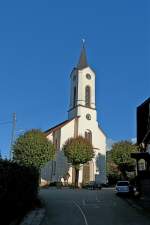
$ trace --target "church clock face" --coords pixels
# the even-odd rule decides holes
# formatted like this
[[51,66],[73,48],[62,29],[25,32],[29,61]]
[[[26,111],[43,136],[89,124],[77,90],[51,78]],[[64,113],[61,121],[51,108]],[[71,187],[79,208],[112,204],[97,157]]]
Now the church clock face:
[[90,74],[86,74],[86,77],[89,81],[91,79],[91,75]]
[[91,115],[90,114],[86,114],[86,118],[87,120],[91,120]]

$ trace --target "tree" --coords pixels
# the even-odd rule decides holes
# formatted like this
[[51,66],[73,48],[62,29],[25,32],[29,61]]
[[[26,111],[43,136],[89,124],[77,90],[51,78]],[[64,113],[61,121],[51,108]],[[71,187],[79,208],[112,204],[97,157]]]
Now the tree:
[[75,187],[78,187],[78,181],[80,165],[83,164],[87,163],[89,161],[94,157],[94,153],[92,144],[86,139],[81,136],[79,136],[75,138],[69,138],[65,143],[63,147],[63,149],[64,153],[67,158],[69,163],[71,163],[75,170]]
[[106,154],[106,171],[109,184],[116,184],[117,180],[121,179],[120,178],[120,174],[121,174],[119,170],[117,165],[112,161],[111,152],[112,151],[107,151]]
[[122,174],[122,175],[125,179],[127,177],[126,172],[129,171],[133,170],[133,169],[135,166],[135,160],[131,158],[131,153],[137,152],[138,151],[138,147],[134,144],[128,141],[120,141],[120,142],[113,144],[112,149],[110,155],[111,153],[111,158],[112,162],[116,164],[118,167],[118,168]]
[[54,156],[55,150],[54,146],[46,137],[44,133],[37,129],[32,129],[19,136],[15,142],[13,146],[13,159],[18,162],[25,165],[29,166],[33,166],[39,169],[48,161],[52,159]]

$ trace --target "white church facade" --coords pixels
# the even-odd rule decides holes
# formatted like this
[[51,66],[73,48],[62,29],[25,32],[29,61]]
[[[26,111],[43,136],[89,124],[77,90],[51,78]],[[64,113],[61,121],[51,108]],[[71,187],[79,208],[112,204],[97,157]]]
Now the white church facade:
[[65,121],[45,131],[47,138],[53,142],[56,147],[56,152],[55,159],[47,163],[41,172],[41,178],[47,180],[52,181],[56,181],[63,180],[66,174],[68,174],[68,183],[74,183],[74,170],[68,162],[62,150],[64,144],[68,138],[73,137],[82,136],[88,139],[92,144],[94,148],[95,155],[93,159],[85,165],[81,165],[79,176],[79,183],[82,184],[86,183],[90,181],[95,181],[99,183],[106,183],[106,136],[100,127],[97,121],[97,115],[95,97],[95,80],[96,76],[93,70],[89,66],[87,62],[85,46],[83,45],[81,53],[77,67],[75,67],[71,73],[70,78],[70,104],[68,112],[68,119]]

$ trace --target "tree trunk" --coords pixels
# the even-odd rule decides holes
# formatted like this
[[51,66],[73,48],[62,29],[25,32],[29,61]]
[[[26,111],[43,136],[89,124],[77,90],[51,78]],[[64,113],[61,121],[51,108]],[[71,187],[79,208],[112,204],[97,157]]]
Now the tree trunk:
[[75,188],[78,188],[78,184],[79,172],[79,168],[75,168]]
[[125,181],[127,178],[127,174],[125,170],[123,169],[119,170],[121,171],[122,177]]

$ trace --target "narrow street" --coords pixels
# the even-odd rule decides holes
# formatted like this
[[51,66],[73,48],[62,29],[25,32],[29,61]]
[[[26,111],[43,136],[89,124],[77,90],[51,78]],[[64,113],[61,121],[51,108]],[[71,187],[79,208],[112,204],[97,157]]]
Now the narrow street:
[[123,199],[115,195],[113,188],[104,188],[100,191],[84,190],[62,189],[61,190],[53,189],[44,189],[40,191],[40,197],[45,201],[46,207],[46,215],[41,225],[150,225],[150,217],[145,216],[142,212],[138,211],[130,206],[128,204],[125,199]]

